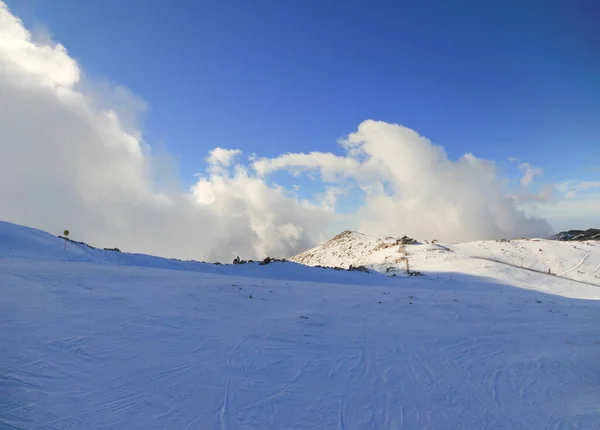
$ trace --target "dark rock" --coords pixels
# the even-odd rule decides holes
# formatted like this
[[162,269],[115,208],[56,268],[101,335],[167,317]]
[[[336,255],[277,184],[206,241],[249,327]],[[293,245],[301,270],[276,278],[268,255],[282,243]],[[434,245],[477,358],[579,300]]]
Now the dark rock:
[[331,241],[335,241],[345,237],[353,234],[354,232],[349,230],[345,230],[347,231],[344,231],[335,236]]
[[409,237],[405,235],[401,238],[396,240],[396,245],[403,245],[418,244],[418,241]]
[[408,276],[424,276],[424,274],[418,271],[409,271],[408,274]]
[[85,246],[92,249],[96,249],[96,248],[84,242],[81,242],[75,241],[67,237],[59,235],[58,237],[61,239],[65,240],[68,242]]
[[349,266],[348,271],[357,271],[369,273],[370,272],[368,268],[364,266],[356,266],[350,265],[350,268]]

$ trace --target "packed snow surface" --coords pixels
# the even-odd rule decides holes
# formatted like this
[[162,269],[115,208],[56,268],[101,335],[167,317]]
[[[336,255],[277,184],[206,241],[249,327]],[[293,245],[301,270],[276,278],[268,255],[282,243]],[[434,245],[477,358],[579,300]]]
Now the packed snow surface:
[[[306,267],[292,263],[219,266],[96,250],[69,243],[65,252],[62,240],[36,230],[0,222],[0,428],[41,429],[600,429],[600,377],[599,288],[592,284],[598,253],[592,244],[555,249],[544,242],[479,243],[448,246],[449,252],[426,248],[414,270],[430,269],[421,277],[381,275]],[[536,267],[519,268],[521,256]],[[564,272],[563,278],[545,273],[550,262],[552,272]]]

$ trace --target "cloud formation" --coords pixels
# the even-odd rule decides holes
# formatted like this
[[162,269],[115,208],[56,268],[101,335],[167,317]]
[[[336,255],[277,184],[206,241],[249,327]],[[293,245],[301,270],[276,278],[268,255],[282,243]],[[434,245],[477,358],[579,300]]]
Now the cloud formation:
[[229,167],[233,162],[235,158],[241,154],[241,150],[237,149],[226,149],[218,147],[210,151],[207,161],[212,169],[217,169]]
[[540,168],[536,168],[532,167],[529,163],[520,163],[519,168],[523,174],[523,176],[521,179],[521,185],[526,187],[530,185],[533,181],[535,177],[543,174],[543,170]]
[[[348,154],[343,157],[320,153],[300,154],[287,154],[275,159],[262,159],[255,161],[254,165],[259,174],[275,170],[318,171],[323,181],[340,184],[350,181],[365,194],[364,204],[354,215],[354,221],[361,231],[381,235],[406,233],[421,238],[435,238],[447,241],[461,241],[488,238],[530,236],[547,236],[552,230],[545,220],[527,217],[517,206],[515,199],[509,196],[503,180],[497,173],[495,163],[467,154],[455,161],[449,159],[443,148],[434,144],[414,131],[399,125],[370,120],[362,122],[356,131],[340,142]],[[530,184],[537,171],[528,167],[525,186]]]
[[62,45],[56,44],[41,45],[34,42],[20,20],[10,14],[5,4],[0,3],[0,183],[0,219],[26,224],[57,233],[67,228],[77,237],[100,246],[118,246],[126,250],[176,257],[227,261],[237,254],[249,257],[293,254],[296,250],[310,247],[322,239],[332,213],[331,209],[288,198],[282,189],[270,186],[252,176],[241,166],[228,170],[239,151],[216,148],[208,157],[210,165],[206,177],[202,177],[188,194],[161,190],[155,180],[157,163],[150,147],[144,143],[133,112],[140,111],[140,102],[123,88],[106,83],[95,85],[83,81],[81,70]]
[[[493,163],[470,154],[451,161],[443,149],[404,126],[368,120],[340,142],[346,153],[342,156],[320,152],[288,154],[273,158],[251,158],[245,165],[240,149],[215,148],[207,156],[208,167],[187,193],[161,186],[157,169],[160,159],[144,141],[138,119],[146,104],[118,85],[90,83],[64,47],[49,40],[37,43],[19,20],[0,1],[0,183],[0,219],[21,223],[57,233],[67,228],[77,237],[100,246],[117,246],[125,250],[183,258],[229,261],[237,254],[250,259],[268,255],[287,256],[306,249],[327,238],[340,225],[373,234],[404,235],[452,241],[521,236],[547,236],[551,231],[546,221],[525,216],[507,190]],[[296,190],[272,184],[269,175],[281,170],[297,176],[319,174],[319,185],[310,197],[296,198]],[[335,211],[339,195],[355,197],[356,209],[343,215]],[[523,186],[529,185],[537,172],[525,171]]]

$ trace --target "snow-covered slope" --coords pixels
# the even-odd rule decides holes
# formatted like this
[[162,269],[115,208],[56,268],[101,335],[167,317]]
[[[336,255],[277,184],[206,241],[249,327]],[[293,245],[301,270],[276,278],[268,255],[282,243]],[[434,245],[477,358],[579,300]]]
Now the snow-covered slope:
[[421,277],[392,277],[312,268],[294,264],[218,266],[68,247],[66,253],[60,240],[38,231],[0,223],[0,428],[33,429],[496,429],[600,428],[598,358],[600,343],[598,332],[599,301],[590,300],[600,288],[467,256],[468,252],[484,252],[477,244],[456,245],[454,252],[435,247],[427,251],[441,263],[481,273],[486,277],[449,270]]
[[[600,241],[580,242],[576,243],[537,239],[526,239],[507,241],[483,241],[459,244],[420,243],[403,245],[399,238],[377,238],[355,232],[347,231],[320,246],[293,257],[289,260],[311,266],[327,266],[347,268],[351,265],[363,265],[389,275],[403,275],[407,272],[419,272],[432,276],[453,273],[491,277],[497,280],[546,292],[553,292],[552,287],[559,277],[587,283],[591,288],[576,286],[573,293],[575,297],[587,297],[600,287]],[[532,281],[523,283],[523,279]]]
[[142,254],[108,251],[92,248],[88,246],[73,242],[68,242],[65,250],[63,240],[46,232],[40,230],[0,221],[0,258],[7,259],[48,260],[142,267],[175,270],[270,279],[293,279],[307,281],[321,281],[366,284],[372,282],[367,273],[359,276],[344,272],[339,272],[331,270],[308,269],[295,262],[277,263],[261,266],[256,263],[240,265],[225,265],[170,259]]

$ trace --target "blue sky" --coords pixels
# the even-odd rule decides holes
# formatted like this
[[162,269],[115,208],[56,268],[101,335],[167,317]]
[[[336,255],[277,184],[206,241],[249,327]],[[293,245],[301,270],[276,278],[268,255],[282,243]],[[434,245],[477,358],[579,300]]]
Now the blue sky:
[[444,147],[453,159],[468,151],[511,169],[508,157],[516,157],[543,168],[547,180],[590,179],[598,176],[600,153],[600,29],[600,6],[595,2],[546,0],[480,2],[413,1],[401,2],[332,1],[285,2],[277,1],[150,1],[8,0],[9,7],[31,27],[45,26],[89,74],[123,84],[150,103],[144,124],[145,138],[155,146],[164,145],[178,158],[182,176],[190,181],[209,149],[217,146],[238,148],[268,157],[285,152],[319,150],[340,153],[336,140],[368,118],[398,123],[414,129]]
[[[548,236],[555,230],[600,227],[600,3],[590,0],[466,1],[161,1],[5,0],[0,2],[0,152],[11,155],[0,160],[0,218],[61,233],[67,224],[81,239],[136,251],[189,258],[278,255],[287,256],[308,249],[346,228],[374,235],[401,235],[449,241]],[[139,105],[129,91],[148,105],[141,126],[128,120]]]

